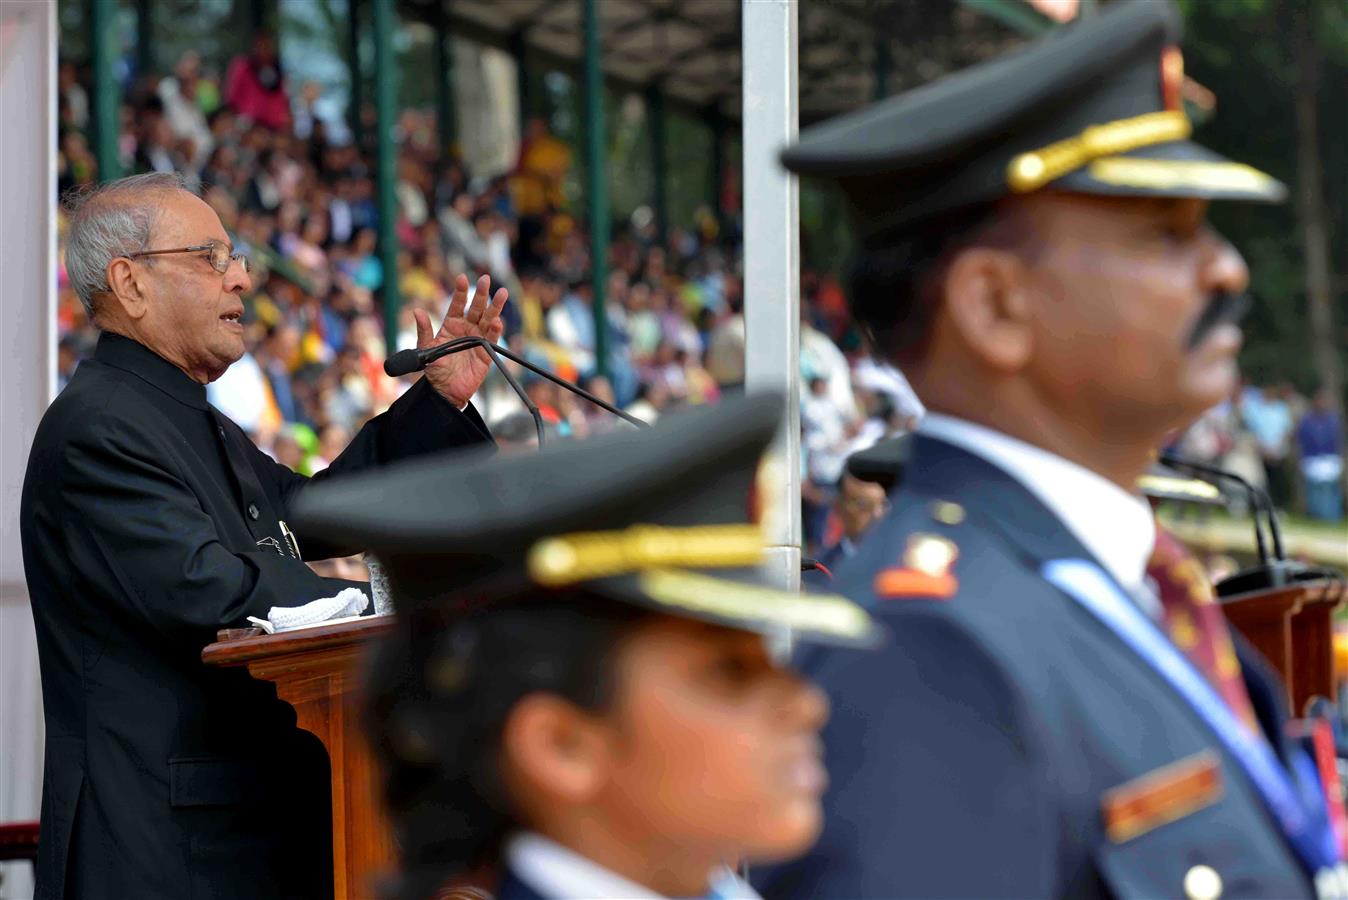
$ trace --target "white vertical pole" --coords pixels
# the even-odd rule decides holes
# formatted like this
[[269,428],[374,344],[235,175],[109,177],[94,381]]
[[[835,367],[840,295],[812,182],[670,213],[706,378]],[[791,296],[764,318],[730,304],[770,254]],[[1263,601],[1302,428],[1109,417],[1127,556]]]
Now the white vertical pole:
[[772,391],[786,396],[786,420],[771,453],[770,482],[759,485],[768,509],[774,513],[767,520],[771,572],[782,588],[797,590],[801,555],[799,381],[799,208],[797,180],[783,169],[777,156],[798,134],[798,6],[796,0],[742,0],[744,241],[746,356],[746,388],[749,393]]
[[[18,512],[28,453],[37,424],[54,394],[56,367],[56,82],[57,4],[43,0],[8,0],[0,3],[0,120],[6,124],[0,134],[0,192],[7,210],[0,220],[0,280],[7,288],[0,297],[0,336],[0,504],[0,686],[0,821],[34,820],[39,814],[43,737],[41,697],[32,619],[22,568]],[[26,863],[0,864],[0,898],[32,897],[30,868]]]

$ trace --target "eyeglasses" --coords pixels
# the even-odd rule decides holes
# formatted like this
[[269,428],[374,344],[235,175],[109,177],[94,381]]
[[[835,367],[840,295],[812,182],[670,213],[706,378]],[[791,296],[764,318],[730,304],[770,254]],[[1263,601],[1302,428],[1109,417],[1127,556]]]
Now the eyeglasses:
[[246,274],[250,269],[248,258],[244,254],[232,252],[232,248],[228,245],[217,241],[211,241],[204,244],[180,248],[146,251],[127,254],[127,258],[136,258],[148,256],[179,253],[198,252],[209,253],[205,257],[216,271],[222,275],[227,273],[231,261],[237,261]]
[[844,496],[843,501],[846,506],[859,512],[873,513],[879,515],[884,515],[891,509],[890,501],[886,498],[875,500],[863,497]]

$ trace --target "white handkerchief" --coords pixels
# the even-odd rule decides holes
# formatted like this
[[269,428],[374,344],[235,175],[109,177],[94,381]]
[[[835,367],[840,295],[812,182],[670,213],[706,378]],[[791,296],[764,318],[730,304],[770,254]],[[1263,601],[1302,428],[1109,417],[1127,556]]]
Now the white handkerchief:
[[271,607],[266,620],[250,617],[248,619],[268,633],[277,633],[320,623],[333,619],[357,616],[365,610],[370,602],[368,596],[360,589],[352,587],[343,590],[333,597],[321,598],[294,608]]

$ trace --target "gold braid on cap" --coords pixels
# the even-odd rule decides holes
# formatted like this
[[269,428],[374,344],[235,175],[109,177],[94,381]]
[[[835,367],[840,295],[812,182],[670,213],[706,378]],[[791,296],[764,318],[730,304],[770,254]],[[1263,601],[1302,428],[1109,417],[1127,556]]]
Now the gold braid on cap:
[[687,527],[634,526],[623,530],[566,534],[544,539],[533,545],[527,558],[530,577],[538,584],[553,587],[599,578],[611,577],[657,567],[727,568],[757,565],[762,562],[765,544],[760,527],[751,523]]
[[1137,482],[1139,488],[1144,491],[1160,492],[1197,499],[1216,500],[1221,498],[1221,492],[1216,486],[1200,480],[1148,474],[1140,477]]
[[785,628],[857,639],[874,630],[874,624],[867,612],[845,597],[831,594],[800,594],[754,584],[741,583],[699,573],[651,569],[638,575],[641,590],[660,604],[695,614],[707,614],[733,620],[768,623]]
[[1127,152],[1141,147],[1187,139],[1193,130],[1186,114],[1177,110],[1166,110],[1092,126],[1077,135],[1036,150],[1016,155],[1007,168],[1007,183],[1014,192],[1021,193],[1033,191],[1097,159]]

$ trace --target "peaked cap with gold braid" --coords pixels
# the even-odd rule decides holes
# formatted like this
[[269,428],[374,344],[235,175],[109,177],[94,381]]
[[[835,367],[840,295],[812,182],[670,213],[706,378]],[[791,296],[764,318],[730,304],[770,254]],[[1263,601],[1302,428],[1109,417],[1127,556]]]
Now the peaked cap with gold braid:
[[665,418],[655,427],[558,445],[533,454],[439,456],[305,489],[294,513],[299,530],[332,542],[371,551],[382,560],[400,611],[433,606],[448,611],[489,606],[494,599],[573,588],[667,613],[767,633],[789,628],[797,638],[862,646],[876,642],[883,633],[862,608],[840,596],[787,593],[771,586],[760,572],[765,547],[762,529],[750,508],[763,455],[779,423],[783,405],[780,397],[759,395]]
[[1142,494],[1153,500],[1173,500],[1201,505],[1222,506],[1226,504],[1226,497],[1216,485],[1208,481],[1184,474],[1158,462],[1150,467],[1149,471],[1138,479],[1138,487]]
[[1282,201],[1286,186],[1258,170],[1231,161],[1189,140],[1192,129],[1182,105],[1181,18],[1172,0],[1115,0],[1094,16],[1063,27],[1019,51],[960,71],[930,84],[809,128],[782,155],[783,164],[795,173],[835,180],[846,194],[864,241],[871,246],[882,245],[887,236],[920,221],[972,205],[1045,188],[1085,194]]

